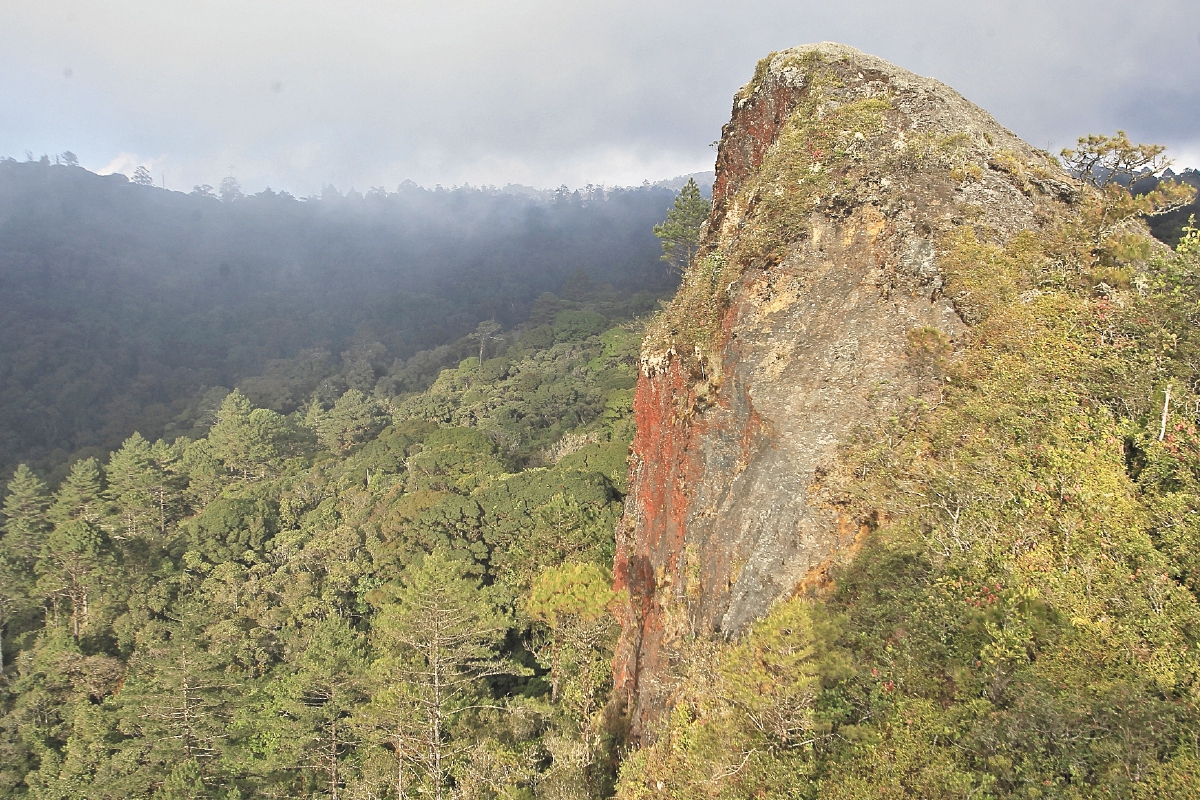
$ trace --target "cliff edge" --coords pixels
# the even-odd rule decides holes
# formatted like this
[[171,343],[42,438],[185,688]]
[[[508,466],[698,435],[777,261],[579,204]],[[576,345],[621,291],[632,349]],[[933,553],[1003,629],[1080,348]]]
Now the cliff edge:
[[738,93],[718,151],[712,209],[700,250],[671,305],[652,324],[644,345],[635,403],[637,430],[630,462],[630,490],[617,536],[616,583],[629,594],[615,665],[616,686],[630,713],[633,739],[642,741],[670,701],[675,664],[684,642],[709,634],[735,635],[785,597],[821,582],[825,567],[853,552],[857,540],[879,520],[848,502],[855,475],[842,473],[838,451],[859,431],[913,402],[938,403],[940,380],[922,366],[933,351],[948,359],[973,322],[969,302],[946,294],[938,241],[954,227],[972,223],[1000,242],[1050,224],[1050,205],[1077,203],[1079,190],[1050,155],[1032,148],[949,87],[843,45],[823,42],[774,53],[759,63],[752,81]]

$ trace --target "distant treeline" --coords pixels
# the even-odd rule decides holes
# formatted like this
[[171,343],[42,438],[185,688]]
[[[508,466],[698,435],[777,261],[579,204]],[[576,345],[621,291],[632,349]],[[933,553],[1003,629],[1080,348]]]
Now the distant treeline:
[[203,430],[212,398],[242,383],[255,402],[286,413],[302,405],[326,381],[331,398],[350,387],[369,393],[394,394],[424,389],[441,368],[479,348],[469,336],[482,320],[495,320],[507,328],[530,318],[558,313],[558,296],[588,301],[588,306],[615,318],[646,312],[674,285],[651,230],[672,204],[675,192],[666,186],[529,193],[469,188],[427,190],[407,182],[395,192],[341,193],[331,189],[308,200],[269,190],[247,197],[223,185],[224,202],[205,188],[186,195],[47,161],[0,161],[0,470],[8,474],[19,460],[45,469],[114,448],[136,428],[153,437]]
[[[1182,229],[1193,215],[1200,215],[1200,195],[1189,204],[1166,214],[1150,218],[1148,222],[1155,237],[1174,247],[1182,235]],[[1177,174],[1168,169],[1163,175],[1161,180],[1175,180],[1200,189],[1200,171],[1189,169]],[[1138,194],[1153,190],[1160,181],[1159,177],[1150,177],[1134,183],[1133,191]]]

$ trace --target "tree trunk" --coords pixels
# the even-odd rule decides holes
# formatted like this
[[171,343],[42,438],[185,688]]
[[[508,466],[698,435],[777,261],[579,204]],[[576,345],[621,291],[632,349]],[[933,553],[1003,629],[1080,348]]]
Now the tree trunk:
[[332,800],[337,800],[338,796],[338,742],[337,738],[336,719],[332,719],[330,725],[330,738],[331,748],[330,757],[331,761],[330,772],[330,779],[331,783],[330,790]]
[[431,743],[433,747],[433,752],[435,787],[435,800],[442,800],[443,796],[442,737],[442,715],[441,656],[440,637],[435,633],[432,640],[430,650],[430,670],[432,677],[433,690]]

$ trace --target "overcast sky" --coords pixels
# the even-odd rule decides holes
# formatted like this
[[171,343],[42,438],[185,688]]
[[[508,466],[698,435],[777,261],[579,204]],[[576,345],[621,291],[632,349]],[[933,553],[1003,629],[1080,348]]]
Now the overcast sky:
[[174,190],[235,175],[249,192],[270,187],[307,196],[327,184],[363,190],[411,179],[425,185],[524,183],[540,187],[632,184],[712,168],[715,141],[730,112],[732,95],[768,51],[821,40],[841,41],[953,86],[1034,145],[1057,150],[1081,134],[1126,128],[1137,139],[1168,144],[1181,166],[1200,166],[1200,3],[1196,0],[1055,0],[883,2],[864,0],[714,2],[525,0],[393,2],[354,0],[152,0],[0,0],[0,157],[74,151],[88,169],[129,173],[142,163]]

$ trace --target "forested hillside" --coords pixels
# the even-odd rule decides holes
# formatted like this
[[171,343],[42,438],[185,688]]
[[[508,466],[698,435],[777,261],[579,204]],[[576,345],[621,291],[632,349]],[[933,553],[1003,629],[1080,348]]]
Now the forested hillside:
[[612,327],[593,304],[565,304],[509,341],[487,341],[483,363],[475,355],[442,372],[430,388],[390,404],[355,389],[288,415],[256,407],[239,391],[220,399],[211,429],[200,438],[152,442],[136,433],[107,458],[77,460],[55,491],[22,465],[8,486],[0,580],[5,675],[0,682],[0,797],[76,798],[323,797],[594,797],[612,787],[614,750],[603,722],[617,625],[609,612],[613,534],[624,488],[640,327],[636,322]]
[[659,248],[650,228],[662,218],[675,193],[664,187],[530,193],[465,188],[428,190],[412,185],[342,195],[330,186],[321,197],[303,200],[269,190],[249,197],[226,185],[222,201],[204,187],[188,195],[47,162],[0,160],[0,465],[6,475],[22,460],[48,472],[73,456],[101,457],[136,429],[153,438],[202,432],[221,393],[239,385],[256,404],[291,413],[316,390],[332,400],[348,387],[383,397],[424,388],[441,367],[459,362],[472,348],[467,337],[481,321],[496,320],[506,329],[526,320],[539,296],[547,292],[577,300],[599,290],[621,314],[647,311],[675,279],[658,260]]
[[375,191],[300,200],[271,192],[183,195],[50,163],[0,161],[0,455],[6,467],[0,535],[0,800],[551,799],[1192,798],[1200,792],[1200,232],[1184,218],[1192,192],[1163,181],[1162,148],[1094,135],[1058,158],[1029,146],[949,88],[844,46],[827,43],[769,55],[738,95],[720,148],[713,206],[694,185],[536,195],[480,189]]

